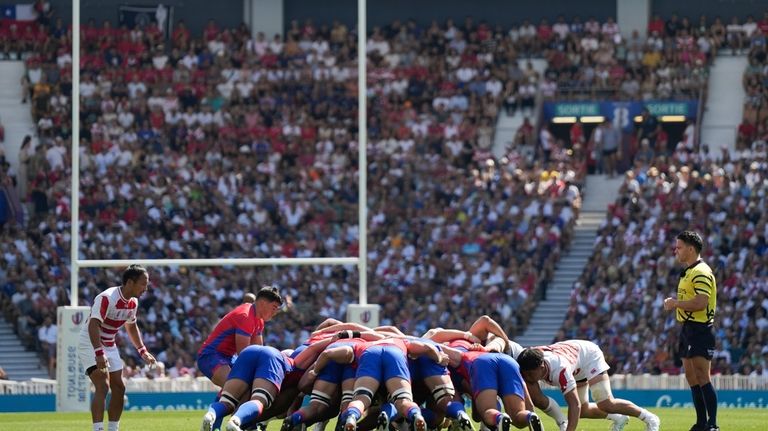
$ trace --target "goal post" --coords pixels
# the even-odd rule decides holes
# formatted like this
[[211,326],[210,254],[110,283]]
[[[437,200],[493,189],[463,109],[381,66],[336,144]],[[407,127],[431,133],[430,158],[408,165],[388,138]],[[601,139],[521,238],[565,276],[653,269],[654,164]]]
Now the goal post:
[[[186,267],[217,266],[285,266],[308,265],[357,265],[359,279],[358,304],[349,304],[347,316],[349,320],[372,326],[378,326],[380,306],[368,303],[367,288],[367,86],[367,61],[358,61],[358,257],[266,258],[188,259],[82,260],[79,255],[80,235],[79,201],[80,197],[80,100],[80,18],[81,0],[72,0],[72,93],[71,192],[70,306],[57,308],[58,335],[56,376],[57,383],[56,411],[88,411],[90,403],[90,383],[77,356],[78,333],[88,317],[89,307],[79,307],[79,268],[94,268],[123,267],[134,263],[146,266],[182,266]],[[367,43],[366,0],[357,0],[358,16],[358,60],[367,59]]]

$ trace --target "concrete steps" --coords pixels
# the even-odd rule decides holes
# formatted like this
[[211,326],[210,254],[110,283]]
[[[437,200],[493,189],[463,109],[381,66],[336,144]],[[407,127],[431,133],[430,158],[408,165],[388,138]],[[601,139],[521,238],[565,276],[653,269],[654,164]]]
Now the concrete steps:
[[20,381],[35,378],[49,378],[47,371],[40,366],[40,359],[37,352],[27,351],[15,334],[11,325],[0,317],[0,364],[8,375],[8,379]]
[[568,312],[573,283],[579,278],[593,253],[598,230],[605,220],[607,206],[615,201],[623,178],[608,179],[602,176],[588,176],[587,184],[583,207],[574,230],[574,235],[568,250],[558,263],[555,273],[546,293],[546,300],[541,301],[533,314],[524,334],[514,340],[524,346],[531,346],[549,344],[555,336]]
[[732,157],[738,157],[735,149],[736,135],[737,129],[743,118],[743,105],[746,95],[742,82],[743,75],[748,65],[748,57],[744,54],[737,55],[718,55],[715,59],[710,71],[708,83],[708,95],[701,125],[700,143],[708,145],[712,153],[719,154],[721,146],[727,147]]

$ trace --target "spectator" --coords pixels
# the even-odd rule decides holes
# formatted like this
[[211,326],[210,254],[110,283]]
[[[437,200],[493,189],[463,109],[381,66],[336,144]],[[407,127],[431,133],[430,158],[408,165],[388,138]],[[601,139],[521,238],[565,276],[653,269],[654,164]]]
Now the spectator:
[[641,122],[637,132],[636,141],[640,142],[644,139],[648,139],[651,147],[656,147],[656,140],[658,133],[659,122],[655,116],[651,114],[647,108],[644,108],[641,114]]
[[609,178],[613,178],[618,171],[618,162],[621,158],[622,136],[621,131],[616,128],[610,120],[607,120],[600,126],[602,130],[600,135],[601,139],[597,143],[597,147],[601,153],[602,167],[598,170],[602,173],[606,173]]
[[53,322],[51,317],[47,316],[43,322],[42,326],[38,330],[38,340],[40,343],[43,354],[44,363],[51,378],[55,378],[56,349],[57,339],[57,327]]
[[731,23],[727,25],[726,30],[726,41],[729,47],[731,48],[734,55],[742,49],[745,36],[744,29],[742,25],[739,22],[738,18],[735,16],[731,18]]

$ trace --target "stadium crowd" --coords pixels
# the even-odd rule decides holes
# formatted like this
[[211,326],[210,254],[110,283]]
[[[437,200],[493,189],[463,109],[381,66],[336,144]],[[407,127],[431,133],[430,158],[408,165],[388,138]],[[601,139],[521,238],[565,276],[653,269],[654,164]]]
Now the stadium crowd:
[[743,83],[746,96],[744,103],[744,119],[738,130],[737,137],[737,150],[764,150],[768,136],[768,53],[766,49],[768,33],[768,15],[758,23],[756,30],[749,26],[750,36],[748,50],[748,65],[743,77]]
[[704,17],[698,26],[692,26],[686,17],[681,21],[674,15],[665,21],[656,15],[650,22],[645,36],[636,30],[628,38],[621,35],[619,26],[610,18],[602,24],[592,19],[582,23],[577,21],[565,26],[562,18],[551,28],[544,19],[537,29],[538,39],[549,48],[546,52],[548,68],[541,86],[542,96],[549,99],[560,98],[571,100],[582,98],[589,100],[603,99],[620,100],[664,100],[684,98],[697,98],[699,91],[705,89],[708,76],[708,67],[720,44],[716,36],[717,23],[710,25]]
[[768,298],[766,265],[768,261],[768,218],[764,211],[768,189],[768,160],[763,152],[751,152],[744,158],[731,160],[726,151],[722,156],[677,154],[671,159],[658,157],[650,167],[640,166],[627,172],[618,200],[609,208],[607,220],[600,230],[595,243],[595,253],[574,287],[570,307],[557,339],[582,338],[595,340],[603,347],[608,361],[616,373],[679,373],[680,364],[674,350],[677,345],[674,316],[664,313],[661,304],[672,286],[676,286],[680,272],[669,245],[677,232],[690,228],[701,232],[706,245],[701,257],[715,269],[718,285],[717,349],[713,363],[713,373],[755,375],[765,376],[764,369],[768,362]]
[[[355,36],[343,26],[292,25],[285,39],[251,38],[244,28],[220,30],[212,22],[200,38],[193,38],[180,22],[166,47],[151,26],[143,31],[111,28],[108,24],[83,28],[81,103],[81,257],[93,258],[341,256],[357,254],[355,157],[356,129]],[[512,335],[526,325],[533,302],[552,274],[578,212],[584,157],[568,157],[564,150],[555,151],[547,163],[525,158],[489,162],[495,116],[501,104],[501,90],[511,79],[505,65],[516,57],[516,47],[505,34],[471,22],[421,28],[410,22],[373,30],[369,45],[369,212],[369,300],[382,304],[382,323],[395,322],[411,334],[437,326],[461,326],[484,313],[496,317]],[[28,80],[22,84],[38,128],[39,146],[31,142],[22,149],[20,171],[14,173],[20,204],[30,211],[23,223],[6,222],[2,229],[3,310],[27,344],[37,344],[36,330],[57,305],[68,304],[69,193],[68,100],[71,85],[68,31],[56,23],[51,32],[29,41]],[[286,269],[162,268],[151,270],[152,289],[141,301],[146,346],[181,374],[194,366],[193,354],[218,317],[240,301],[244,291],[275,282],[294,305],[270,326],[265,343],[280,347],[296,346],[306,335],[305,327],[323,316],[344,317],[346,303],[355,302],[357,275],[352,267],[295,267]],[[116,281],[108,270],[82,270],[80,298],[89,298]]]
[[[543,158],[528,158],[514,152],[502,161],[490,157],[497,111],[529,107],[537,93],[547,97],[576,83],[642,97],[676,97],[658,82],[693,91],[706,79],[705,66],[717,48],[736,46],[734,37],[722,37],[717,23],[696,27],[671,19],[645,37],[620,38],[615,22],[578,21],[503,29],[471,21],[421,27],[409,20],[374,29],[369,40],[369,300],[382,305],[382,324],[395,323],[408,333],[421,333],[431,327],[462,327],[484,313],[495,317],[512,337],[521,332],[563,249],[568,246],[586,169],[586,148],[557,145]],[[343,25],[292,24],[284,38],[251,37],[247,28],[219,29],[213,21],[197,39],[180,22],[167,45],[153,25],[140,31],[89,23],[83,30],[81,102],[81,256],[89,258],[300,257],[357,254],[356,113],[356,37]],[[585,337],[600,341],[617,372],[678,371],[662,337],[650,330],[661,293],[654,290],[674,279],[674,268],[658,248],[646,256],[637,243],[662,238],[684,225],[686,214],[661,192],[674,189],[684,197],[711,197],[718,208],[732,199],[715,191],[726,180],[734,191],[758,187],[749,162],[698,160],[684,149],[667,159],[641,153],[598,241],[599,249],[577,287],[561,338]],[[27,51],[28,75],[22,86],[38,128],[39,145],[24,144],[18,173],[3,169],[3,187],[18,196],[17,220],[3,220],[0,269],[2,310],[28,345],[48,348],[40,330],[57,305],[68,304],[69,186],[70,32],[58,19],[48,30],[28,26],[23,37],[0,31],[4,56]],[[194,373],[194,353],[217,319],[242,300],[243,293],[270,282],[280,286],[292,305],[269,326],[264,343],[278,347],[295,347],[321,317],[344,317],[346,303],[356,302],[357,276],[353,267],[159,269],[151,269],[153,289],[141,300],[146,345],[167,365],[170,376]],[[765,261],[765,216],[753,220],[753,239],[736,239],[725,221],[743,217],[728,205],[704,232],[720,242],[708,251],[723,260],[718,276],[735,266],[752,287],[766,276],[750,263]],[[729,371],[744,371],[746,358],[756,368],[765,340],[765,329],[736,311],[742,304],[759,315],[758,301],[733,288],[735,281],[721,280],[724,316],[746,327],[725,335],[722,351],[730,353]],[[117,278],[107,270],[81,270],[81,298],[89,299]],[[519,54],[547,56],[551,67],[545,77],[517,64]],[[761,254],[738,248],[740,241],[762,243]],[[744,198],[762,209],[766,204],[754,193]],[[658,217],[673,211],[678,215],[662,224]],[[620,331],[636,321],[641,332]],[[765,176],[765,156],[755,170]],[[639,216],[638,207],[654,217]]]

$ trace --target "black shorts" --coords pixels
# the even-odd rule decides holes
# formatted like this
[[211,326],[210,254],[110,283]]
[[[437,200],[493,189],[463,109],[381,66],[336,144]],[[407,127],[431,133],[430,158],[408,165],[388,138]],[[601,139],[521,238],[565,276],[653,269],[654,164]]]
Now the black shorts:
[[608,157],[613,155],[617,153],[618,151],[617,147],[616,149],[612,149],[604,150],[603,149],[602,154],[604,157]]
[[679,341],[678,350],[681,358],[703,357],[709,360],[713,357],[715,346],[715,338],[713,325],[709,324],[693,322],[685,322],[682,327]]

